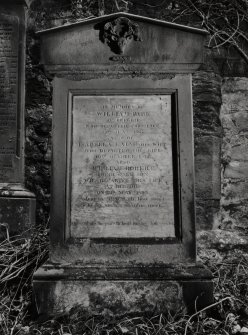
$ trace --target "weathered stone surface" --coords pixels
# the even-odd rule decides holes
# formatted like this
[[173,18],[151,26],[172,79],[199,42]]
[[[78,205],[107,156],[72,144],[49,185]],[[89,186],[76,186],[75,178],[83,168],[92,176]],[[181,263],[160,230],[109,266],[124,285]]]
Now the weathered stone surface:
[[218,209],[218,205],[221,195],[220,151],[221,149],[221,131],[219,115],[221,102],[221,77],[213,72],[199,71],[193,75],[193,100],[194,122],[195,152],[195,169],[196,191],[196,215],[197,229],[212,229],[216,221]]
[[34,226],[35,221],[35,217],[36,203],[35,198],[26,198],[4,197],[0,197],[0,240],[7,238],[10,236],[19,235],[24,232],[27,234]]
[[202,103],[207,104],[205,103],[210,103],[210,105],[217,106],[221,104],[221,77],[217,74],[213,72],[199,71],[197,71],[197,72],[193,74],[193,95],[195,96],[196,100],[196,105]]
[[[51,0],[43,0],[42,4],[38,1],[33,1],[31,6],[29,18],[28,59],[28,71],[27,80],[28,90],[27,101],[30,106],[36,109],[37,104],[45,103],[51,105],[51,90],[49,87],[49,82],[42,71],[37,65],[39,62],[37,55],[38,50],[36,38],[34,38],[33,29],[39,30],[43,28],[59,25],[62,21],[66,22],[71,14],[73,20],[73,14],[70,8],[63,9],[63,3],[58,4]],[[197,139],[202,133],[212,131],[219,136],[221,131],[219,119],[220,88],[221,82],[221,77],[212,72],[198,71],[193,77],[194,109],[194,116],[195,138]],[[232,75],[245,73],[245,67],[236,54],[234,59],[230,52],[222,48],[217,50],[214,49],[210,51],[207,48],[206,64],[212,56],[218,64],[220,70]],[[147,16],[159,18],[164,14],[161,6],[161,11],[149,6],[145,6],[136,1],[130,10],[134,14],[147,15]],[[235,91],[237,86],[239,91],[246,90],[247,85],[246,78],[230,78],[224,83],[226,90]],[[43,192],[43,184],[49,184],[47,169],[44,169],[44,175],[38,165],[35,170],[40,172],[36,184],[39,184],[39,192]],[[33,177],[33,167],[36,162],[32,162],[30,169],[27,170],[27,175],[31,174]],[[83,12],[82,15],[88,16],[93,14],[97,16],[97,7],[95,13],[91,7],[91,12],[87,13]],[[246,129],[245,119],[239,124]],[[209,222],[209,227],[211,227],[213,222],[211,218]],[[210,189],[209,181],[207,182],[206,189]],[[197,102],[198,98],[198,93],[202,103]],[[209,211],[209,207],[207,204],[205,212]],[[48,208],[47,206],[42,210],[47,212]],[[47,194],[46,186],[43,193]],[[199,182],[203,185],[204,181],[203,179]],[[203,219],[198,219],[198,225]],[[30,56],[33,61],[29,63]],[[209,93],[212,98],[207,98]],[[39,113],[39,107],[37,107],[37,113]],[[208,100],[205,104],[204,99]],[[29,154],[31,156],[31,147]],[[215,104],[213,107],[212,100]],[[219,95],[219,98],[214,95]],[[37,147],[33,146],[34,150]],[[42,200],[40,204],[42,207]]]
[[234,235],[236,231],[237,234],[241,233],[246,234],[247,234],[248,229],[247,228],[247,222],[248,212],[247,203],[247,199],[244,201],[240,201],[239,204],[227,203],[223,203],[222,206],[221,216],[222,214],[220,228],[224,230],[228,230],[233,231]]
[[226,78],[222,88],[223,104],[221,110],[221,119],[223,126],[222,162],[223,178],[222,182],[221,219],[220,228],[229,232],[233,239],[233,241],[228,240],[226,244],[230,243],[230,249],[236,242],[238,247],[242,247],[244,243],[238,242],[246,238],[241,236],[248,231],[248,226],[247,219],[248,215],[247,204],[248,196],[247,192],[248,182],[248,170],[247,141],[248,131],[247,133],[248,98],[248,78]]
[[248,79],[241,78],[240,81],[236,78],[227,78],[224,83],[223,88],[223,104],[221,110],[221,119],[224,131],[223,146],[223,152],[222,152],[224,168],[224,178],[243,179],[247,179],[247,129],[248,93],[248,89],[245,90],[245,81],[248,88]]
[[[104,71],[118,72],[122,71],[127,72],[135,72],[140,71],[146,73],[154,72],[175,73],[193,72],[194,70],[198,69],[203,60],[203,46],[207,33],[206,31],[186,26],[181,26],[163,21],[156,21],[155,25],[151,24],[153,19],[143,17],[140,21],[136,15],[119,12],[79,22],[74,24],[57,27],[52,30],[54,38],[50,39],[51,35],[47,35],[48,31],[44,30],[39,32],[42,46],[41,53],[41,62],[46,65],[46,69],[51,73],[66,77],[66,73],[80,72],[84,74],[93,70],[100,73]],[[106,32],[106,22],[110,27],[117,24],[121,20],[121,30],[124,27],[125,31],[129,31],[128,35],[120,30],[120,36],[116,33],[112,36],[107,37]],[[135,27],[135,30],[125,27],[128,22]],[[113,48],[113,44],[122,45],[121,50]],[[123,48],[126,44],[125,54]],[[176,52],[180,47],[180,53]],[[77,48],[80,44],[81,48]]]
[[162,311],[175,311],[184,305],[182,288],[177,282],[169,281],[168,282],[158,281],[84,281],[83,286],[81,281],[40,281],[35,283],[35,289],[40,292],[37,296],[40,301],[37,301],[39,314],[61,314],[67,312],[71,309],[77,307],[91,315],[102,314],[102,315],[115,316],[126,314],[140,314],[149,313],[155,314]]
[[25,1],[13,0],[9,1],[1,1],[0,6],[0,144],[0,201],[1,205],[0,222],[1,227],[6,227],[10,235],[18,234],[22,231],[26,231],[35,221],[35,202],[34,195],[25,189],[24,184],[24,127],[25,79],[25,44],[26,38],[25,33],[26,29],[25,6]]
[[[194,256],[195,251],[194,244],[194,229],[190,228],[194,222],[194,213],[192,197],[193,166],[191,137],[192,136],[191,107],[190,99],[186,98],[186,91],[189,97],[191,92],[189,75],[179,75],[172,78],[153,80],[141,77],[129,79],[125,78],[113,79],[105,78],[83,81],[74,81],[66,79],[56,78],[54,84],[54,106],[55,110],[54,117],[57,134],[54,138],[54,156],[53,175],[57,177],[53,180],[53,212],[51,234],[51,239],[53,246],[51,254],[53,261],[79,260],[85,262],[101,263],[108,262],[120,263],[135,262],[170,262],[183,257],[187,260]],[[77,234],[72,234],[74,227],[70,228],[70,194],[71,180],[70,165],[63,164],[72,158],[70,139],[74,140],[73,133],[73,108],[66,109],[73,103],[75,97],[81,97],[83,91],[88,97],[94,92],[96,101],[105,93],[106,97],[119,96],[119,92],[126,91],[128,96],[135,91],[140,96],[143,91],[149,96],[151,90],[151,96],[156,92],[166,92],[170,89],[177,89],[179,105],[178,110],[178,133],[180,144],[180,158],[182,163],[179,176],[175,167],[175,198],[178,197],[176,185],[177,178],[181,177],[181,198],[180,209],[175,211],[175,224],[176,236],[159,237],[149,230],[149,235],[143,236],[146,240],[141,243],[135,243],[141,239],[138,234],[131,235],[128,230],[127,236],[122,232],[122,239],[117,237],[111,238],[105,235],[101,238],[98,236],[89,243],[87,237]],[[178,214],[182,212],[182,241],[175,246],[172,242],[180,233],[179,226],[180,218]],[[82,168],[85,165],[84,156],[80,155]],[[143,148],[143,142],[137,142],[138,150]],[[68,247],[64,248],[60,241],[67,241]],[[95,191],[100,190],[101,183],[97,183]],[[118,184],[115,180],[110,186],[114,188]],[[177,163],[176,156],[172,166]],[[121,150],[125,149],[126,145],[124,140],[124,145]],[[177,198],[174,203],[179,206]],[[97,141],[97,132],[95,132],[96,139],[93,141]],[[143,220],[149,219],[148,214]],[[68,89],[73,93],[68,95]],[[112,210],[110,206],[109,210],[110,216]],[[108,93],[104,90],[108,86]],[[85,218],[81,214],[81,221]],[[122,183],[126,188],[128,184]],[[145,125],[140,121],[139,125]],[[172,131],[177,130],[173,126]],[[98,224],[100,226],[102,222],[100,220]],[[141,224],[142,234],[144,230]],[[144,221],[145,227],[148,222]],[[114,206],[115,213],[118,212]],[[115,145],[115,140],[111,145]]]
[[18,87],[22,82],[18,74],[19,68],[23,69],[19,57],[19,39],[22,40],[23,36],[19,34],[20,25],[19,20],[24,18],[19,15],[18,11],[10,13],[7,11],[12,9],[5,5],[0,6],[0,67],[1,71],[0,80],[0,153],[0,182],[22,182],[23,180],[22,172],[23,164],[23,148],[18,142],[23,139],[17,137],[18,123],[18,118],[22,112],[22,108],[18,107],[21,97],[18,93]]
[[196,222],[199,231],[204,230],[210,230],[219,225],[220,215],[219,216],[220,205],[220,201],[219,199],[213,200],[215,199],[199,199],[198,197],[196,204]]
[[157,313],[176,312],[183,309],[188,312],[194,312],[196,302],[198,309],[212,303],[213,291],[213,284],[209,279],[201,280],[190,280],[178,281],[174,280],[168,281],[159,280],[155,281],[140,280],[124,281],[87,281],[81,282],[76,280],[72,281],[45,281],[41,280],[34,283],[34,291],[43,293],[36,295],[37,299],[38,314],[52,315],[65,313],[74,308],[77,308],[87,314],[96,315],[116,316],[125,314],[128,315],[156,315]]
[[[27,95],[28,108],[36,110],[36,114],[45,119],[50,117],[40,111],[39,104],[51,105],[51,89],[49,81],[40,67],[38,54],[39,50],[37,40],[34,36],[34,30],[39,30],[64,23],[77,18],[72,9],[65,1],[49,0],[34,0],[29,11],[28,20],[29,34],[28,32]],[[238,54],[229,48],[210,49],[206,48],[205,67],[207,71],[211,68],[227,76],[244,76],[237,78],[227,78],[223,84],[223,94],[241,91],[247,91],[247,69],[247,64],[240,58]],[[207,136],[216,131],[220,134],[221,129],[218,116],[220,107],[212,106],[211,99],[206,103],[197,104],[197,95],[194,87],[199,86],[202,98],[204,94],[204,85],[210,88],[213,83],[221,86],[221,76],[200,71],[193,75],[194,113],[195,140],[207,131]],[[26,174],[29,179],[29,187],[39,194],[40,217],[45,221],[48,216],[49,206],[50,164],[48,160],[41,168],[41,160],[38,164],[32,158],[32,152],[36,153],[37,147],[31,143],[28,152],[27,169]],[[240,128],[238,131],[231,127],[237,137],[236,146],[229,146],[229,141],[234,135],[226,132],[223,118],[222,123],[226,134],[224,138],[224,149],[222,153],[223,169],[227,164],[232,155],[239,155],[247,156],[246,145],[238,143],[243,136],[241,132],[247,130],[247,112],[243,111],[242,121],[235,119]],[[198,199],[196,204],[197,216],[197,226],[201,229],[208,229],[221,223],[221,215],[216,222],[219,200]],[[242,199],[244,207],[247,196],[247,183],[237,179],[226,178],[223,182],[223,198],[236,204]],[[137,0],[133,0],[130,9],[131,13],[157,18],[170,18],[170,13],[164,5],[156,7],[153,0],[146,1],[149,6]],[[93,15],[98,16],[98,7],[93,5],[81,11],[81,18]],[[234,206],[231,215],[236,211],[244,214],[243,222],[245,223],[245,207],[239,208]],[[115,7],[112,1],[105,2],[106,11],[111,12]],[[194,24],[192,17],[184,22],[187,24]],[[230,208],[224,212],[228,222]],[[235,250],[235,243],[239,244],[233,231],[234,236],[233,245]],[[210,189],[209,179],[205,189]],[[206,248],[211,247],[211,236],[209,242]],[[247,96],[244,100],[240,95],[240,102],[247,100]],[[28,127],[34,122],[31,117]],[[222,230],[216,239],[221,238]],[[199,244],[204,245],[204,241],[200,240]],[[126,10],[122,5],[119,10]],[[203,187],[204,177],[200,182]],[[205,80],[201,80],[201,76],[205,76]],[[213,96],[213,101],[219,100]],[[215,249],[210,249],[213,254]],[[239,151],[238,145],[242,147]]]
[[222,195],[222,202],[228,204],[230,201],[234,204],[239,204],[241,200],[242,201],[246,201],[247,199],[247,185],[245,180],[245,182],[241,179],[232,179],[228,178],[223,182]]
[[235,251],[243,251],[248,254],[248,240],[247,235],[233,231],[231,231],[220,229],[216,229],[211,231],[202,231],[197,233],[198,248],[199,256],[206,257],[206,256],[211,259],[211,257],[220,259],[226,255],[231,254]]
[[244,92],[242,93],[247,94],[247,77],[243,76],[239,76],[241,77],[226,77],[223,82],[222,88],[222,92],[223,96],[224,96],[229,93],[239,93]]
[[206,232],[202,231],[198,233],[199,254],[204,256],[206,250],[215,257],[221,257],[225,254],[231,253],[238,250],[248,253],[247,244],[248,246],[247,235],[248,228],[247,219],[248,215],[247,204],[248,197],[247,193],[248,173],[247,138],[247,124],[248,106],[247,102],[248,90],[248,78],[225,78],[222,87],[222,101],[221,112],[220,116],[223,129],[223,133],[221,159],[222,176],[220,210],[216,217],[215,223],[213,227],[214,230]]
[[23,166],[23,134],[17,119],[20,118],[23,112],[22,94],[24,90],[18,90],[18,87],[23,84],[23,66],[22,61],[23,51],[19,47],[20,42],[24,37],[20,27],[24,19],[23,12],[21,6],[17,6],[16,10],[5,4],[1,4],[0,13],[0,65],[1,69],[0,84],[0,140],[1,144],[0,151],[0,182],[23,182],[23,176],[22,172]]
[[107,280],[115,281],[116,280],[155,280],[153,279],[170,281],[175,280],[181,280],[186,281],[195,279],[200,280],[205,280],[213,278],[211,272],[204,267],[202,263],[179,263],[157,264],[153,263],[140,265],[128,265],[123,267],[118,264],[114,266],[110,263],[103,266],[98,264],[94,265],[92,263],[84,266],[82,262],[74,265],[67,263],[61,263],[46,262],[35,274],[35,278],[43,281],[64,280],[68,281],[75,280],[90,280],[94,279],[94,281]]
[[248,65],[244,58],[241,57],[239,53],[235,48],[228,46],[229,47],[223,46],[215,49],[211,49],[211,51],[207,53],[207,56],[206,60],[208,63],[208,58],[212,59],[217,69],[218,73],[220,73],[222,77],[242,77],[246,75],[248,70]]
[[175,237],[174,208],[173,171],[171,108],[171,95],[129,95],[123,96],[119,95],[100,96],[77,96],[73,97],[72,154],[71,177],[72,182],[71,193],[71,226],[70,231],[71,237],[90,237],[94,238],[117,237],[131,238],[148,237]]
[[[246,138],[242,143],[232,146],[231,150],[230,151],[230,156],[231,160],[236,161],[247,161],[248,159],[248,141]],[[248,131],[248,126],[246,130],[246,126],[245,124],[243,128],[242,126],[242,132],[244,129],[244,131]],[[240,129],[240,125],[236,125],[239,126]],[[241,122],[243,121],[241,120],[240,120]]]
[[196,195],[199,200],[206,199],[213,199],[217,200],[220,199],[221,182],[220,179],[220,158],[221,138],[213,136],[202,136],[195,139],[195,166],[196,189]]
[[244,162],[236,160],[231,160],[225,168],[224,173],[224,177],[226,178],[237,179],[241,179],[245,180],[248,178],[247,163],[248,162]]
[[[53,183],[49,261],[35,273],[34,285],[40,313],[60,314],[79,305],[91,314],[159,313],[168,310],[174,310],[183,305],[189,309],[199,295],[205,292],[203,306],[212,300],[211,274],[203,268],[200,275],[196,270],[195,247],[194,186],[191,73],[201,62],[202,48],[205,32],[123,13],[111,15],[39,32],[42,46],[42,61],[46,70],[55,75],[53,97],[54,114],[53,125]],[[120,22],[134,26],[142,31],[144,40],[133,40],[122,49],[123,36],[115,36],[120,43],[120,50],[112,45],[105,35],[101,36],[101,31]],[[189,274],[182,264],[191,264],[194,270]],[[119,186],[130,193],[120,197]],[[181,54],[175,54],[180,40]],[[132,189],[142,192],[143,199]],[[169,272],[170,263],[176,267]],[[191,48],[189,53],[187,46],[189,39]],[[78,43],[85,47],[78,49]],[[204,95],[198,101],[207,99]],[[50,264],[49,273],[45,273]]]

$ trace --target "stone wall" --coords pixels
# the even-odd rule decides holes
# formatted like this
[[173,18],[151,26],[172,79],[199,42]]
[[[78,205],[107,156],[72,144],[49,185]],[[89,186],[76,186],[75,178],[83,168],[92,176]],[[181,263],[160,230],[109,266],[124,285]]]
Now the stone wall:
[[223,82],[222,91],[223,104],[221,110],[221,118],[223,129],[222,162],[222,196],[221,203],[222,213],[222,228],[229,230],[235,229],[242,233],[248,233],[248,227],[247,223],[248,215],[248,134],[248,78],[225,78]]
[[[246,206],[248,174],[248,157],[247,153],[248,139],[248,78],[236,77],[223,77],[223,75],[245,75],[246,67],[237,54],[227,61],[227,54],[223,48],[218,54],[206,48],[206,61],[202,69],[193,75],[193,102],[195,147],[196,207],[199,254],[204,256],[206,249],[211,251],[214,257],[234,249],[246,249],[248,240],[245,236],[248,228],[248,206]],[[64,23],[77,18],[78,13],[74,11],[70,1],[64,0],[60,2],[52,0],[34,0],[29,10],[28,19],[26,82],[26,179],[27,187],[37,195],[37,222],[44,225],[48,221],[49,215],[51,156],[52,91],[51,80],[39,64],[39,41],[35,35],[35,31]],[[162,12],[134,1],[132,13],[161,18]],[[93,8],[91,12],[80,13],[85,16],[92,14],[97,15],[97,10]],[[109,4],[109,12],[113,9]]]
[[195,160],[196,206],[196,221],[198,230],[212,230],[218,215],[221,193],[220,155],[221,145],[221,128],[219,116],[221,103],[221,76],[211,71],[198,71],[193,76],[193,104],[195,153]]
[[221,164],[221,191],[220,208],[216,215],[216,220],[213,222],[212,231],[201,230],[198,232],[199,250],[199,254],[204,256],[206,252],[210,253],[212,257],[219,257],[224,254],[232,253],[240,250],[246,253],[248,252],[248,208],[247,204],[248,196],[248,78],[244,77],[224,77],[221,86],[222,103],[220,113],[220,119],[222,127]]
[[27,47],[26,74],[26,113],[25,117],[26,129],[26,142],[25,146],[26,160],[25,166],[26,170],[26,184],[27,188],[35,193],[37,202],[37,224],[46,225],[49,219],[50,203],[50,191],[51,169],[51,141],[52,119],[52,87],[51,82],[44,73],[39,64],[39,54],[38,41],[34,38],[33,29],[28,30]]

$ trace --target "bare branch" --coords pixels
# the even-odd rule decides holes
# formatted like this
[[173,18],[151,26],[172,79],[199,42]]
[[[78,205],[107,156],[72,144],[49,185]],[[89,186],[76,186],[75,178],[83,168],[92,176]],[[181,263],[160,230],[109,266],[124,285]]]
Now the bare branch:
[[193,18],[199,17],[199,21],[197,26],[201,26],[208,30],[210,34],[210,38],[208,46],[215,44],[211,47],[216,48],[223,47],[227,45],[231,46],[238,51],[244,60],[248,63],[248,0],[223,0],[219,1],[213,0],[176,0],[177,6],[171,10],[170,15],[172,21],[181,23],[185,21],[189,22],[192,16]]

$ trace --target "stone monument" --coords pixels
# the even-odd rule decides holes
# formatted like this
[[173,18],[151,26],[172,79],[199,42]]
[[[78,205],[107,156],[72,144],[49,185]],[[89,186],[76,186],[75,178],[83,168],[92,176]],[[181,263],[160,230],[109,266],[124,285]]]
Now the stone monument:
[[24,188],[24,127],[25,81],[25,10],[26,2],[19,0],[2,0],[0,4],[0,214],[1,238],[6,237],[6,230],[12,235],[28,230],[35,223],[35,198],[33,194]]
[[53,166],[50,259],[34,275],[34,288],[39,314],[53,314],[65,312],[77,306],[93,314],[106,313],[113,314],[173,311],[183,305],[190,311],[196,305],[198,309],[212,301],[212,284],[210,272],[196,262],[193,137],[191,75],[203,63],[203,48],[206,34],[204,30],[197,29],[125,13],[116,13],[38,32],[41,39],[41,59],[46,71],[54,75]]

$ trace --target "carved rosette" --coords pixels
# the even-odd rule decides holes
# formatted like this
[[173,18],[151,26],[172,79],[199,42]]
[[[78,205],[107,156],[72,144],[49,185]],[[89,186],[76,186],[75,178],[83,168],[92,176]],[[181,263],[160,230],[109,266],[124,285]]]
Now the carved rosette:
[[105,24],[103,28],[103,39],[105,43],[109,46],[114,53],[119,54],[123,54],[127,45],[129,44],[131,40],[137,41],[141,41],[140,29],[138,25],[127,18],[123,17],[118,18]]

